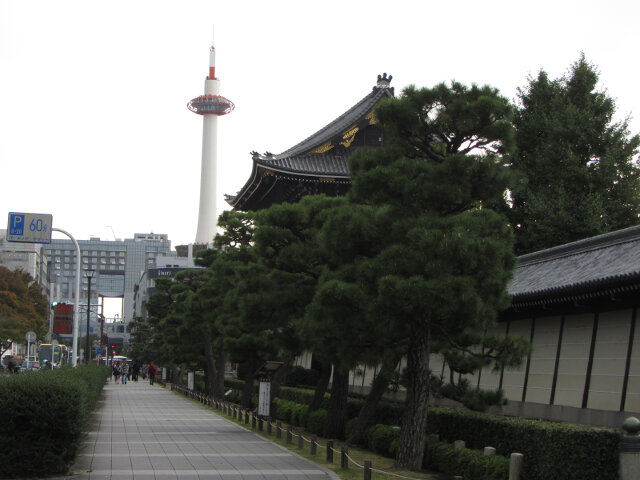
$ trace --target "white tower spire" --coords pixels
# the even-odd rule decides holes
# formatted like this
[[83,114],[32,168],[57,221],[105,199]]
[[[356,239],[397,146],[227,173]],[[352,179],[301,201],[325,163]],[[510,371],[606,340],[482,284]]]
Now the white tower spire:
[[217,121],[219,116],[227,114],[234,109],[234,103],[219,95],[220,82],[215,73],[215,49],[213,42],[210,48],[209,73],[205,80],[204,94],[191,100],[186,106],[192,111],[203,116],[202,154],[200,196],[198,224],[195,242],[211,244],[216,233],[217,219],[217,190],[216,186],[217,174]]

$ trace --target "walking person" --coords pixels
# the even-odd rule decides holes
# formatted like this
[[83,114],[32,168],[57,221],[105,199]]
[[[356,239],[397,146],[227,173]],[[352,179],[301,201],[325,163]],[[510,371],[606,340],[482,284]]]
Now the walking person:
[[119,363],[114,361],[112,369],[112,375],[113,373],[115,383],[118,384],[119,382],[120,377],[121,373]]
[[157,366],[152,362],[151,362],[148,367],[148,374],[150,381],[150,385],[154,385],[155,377],[157,373]]
[[123,361],[121,370],[122,376],[122,383],[125,384],[127,383],[129,372],[129,366],[127,360]]

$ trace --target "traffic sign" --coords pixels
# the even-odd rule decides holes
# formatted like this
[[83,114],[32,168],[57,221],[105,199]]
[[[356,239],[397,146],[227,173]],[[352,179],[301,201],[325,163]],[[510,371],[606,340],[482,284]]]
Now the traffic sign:
[[10,212],[8,218],[8,224],[6,240],[10,242],[37,243],[51,243],[52,223],[52,214],[23,213]]
[[102,348],[98,347],[96,350],[96,354],[100,355],[101,354],[103,353]]

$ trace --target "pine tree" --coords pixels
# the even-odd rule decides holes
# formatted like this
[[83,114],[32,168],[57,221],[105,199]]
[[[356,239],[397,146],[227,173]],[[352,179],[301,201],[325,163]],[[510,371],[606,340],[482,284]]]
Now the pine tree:
[[540,71],[536,78],[530,78],[528,86],[519,90],[519,105],[515,117],[517,149],[512,165],[520,180],[511,185],[512,208],[508,213],[515,230],[517,254],[528,253],[637,224],[640,210],[640,170],[636,156],[640,142],[640,136],[629,136],[628,121],[614,122],[615,102],[604,92],[596,90],[598,82],[598,72],[582,55],[566,76],[551,81],[545,71]]
[[378,315],[386,319],[386,329],[405,336],[407,347],[407,398],[396,457],[397,465],[417,470],[422,466],[429,388],[429,357],[435,341],[453,341],[466,331],[482,331],[495,319],[497,310],[507,304],[506,285],[513,270],[512,234],[506,219],[485,206],[501,199],[507,183],[505,160],[512,144],[511,108],[508,101],[491,87],[465,86],[454,82],[449,86],[442,84],[430,89],[406,88],[401,97],[380,105],[376,113],[386,132],[391,145],[379,150],[356,153],[351,164],[353,185],[349,197],[352,202],[376,207],[386,222],[386,235],[362,272],[368,272],[375,284],[375,307]]

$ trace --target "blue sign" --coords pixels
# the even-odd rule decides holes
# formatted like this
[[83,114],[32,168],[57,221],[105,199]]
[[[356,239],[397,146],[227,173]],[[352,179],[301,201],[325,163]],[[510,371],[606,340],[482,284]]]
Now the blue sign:
[[96,354],[100,355],[101,354],[103,353],[103,349],[99,347],[96,350]]
[[12,235],[24,235],[24,231],[25,215],[23,214],[11,213],[9,221],[9,233]]
[[9,214],[6,240],[10,242],[39,243],[51,243],[52,223],[52,214],[38,214],[10,212]]

